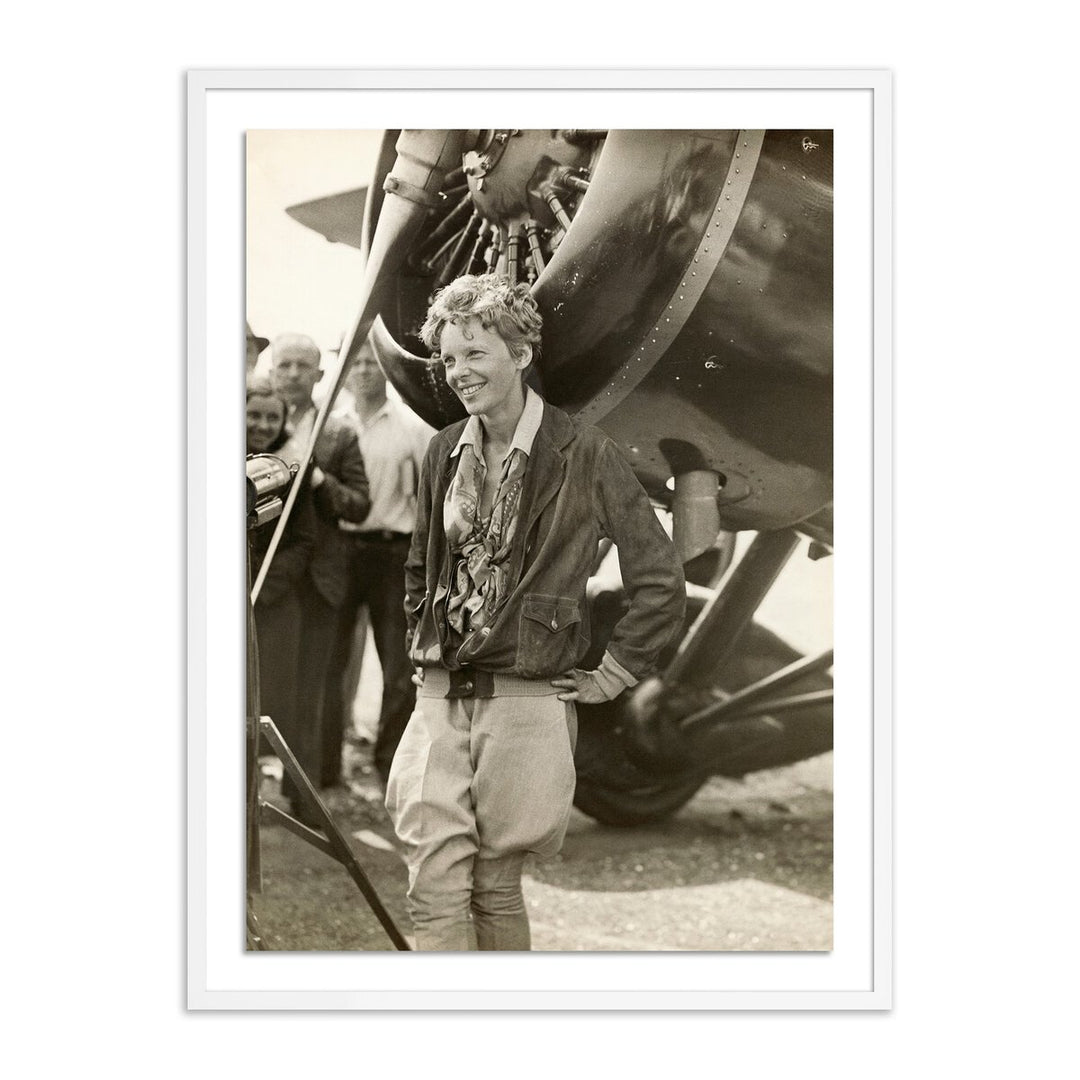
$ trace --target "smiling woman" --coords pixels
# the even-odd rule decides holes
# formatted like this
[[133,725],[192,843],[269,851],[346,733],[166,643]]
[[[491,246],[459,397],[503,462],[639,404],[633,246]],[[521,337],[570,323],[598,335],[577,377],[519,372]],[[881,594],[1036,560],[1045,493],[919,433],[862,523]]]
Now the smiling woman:
[[275,391],[268,379],[253,377],[248,380],[245,414],[247,454],[258,454],[270,452],[279,448],[287,438],[285,427],[287,408],[285,399]]
[[[470,417],[443,430],[431,442],[421,476],[416,525],[406,571],[410,650],[421,683],[416,706],[391,768],[386,802],[410,864],[409,907],[419,950],[530,949],[530,931],[521,891],[521,870],[526,854],[554,855],[563,843],[575,786],[576,703],[606,702],[651,673],[662,650],[680,627],[686,595],[681,567],[643,489],[610,438],[544,402],[523,380],[540,343],[541,315],[527,285],[485,274],[460,278],[436,295],[421,333]],[[590,644],[585,590],[601,538],[616,542],[629,603],[596,670],[578,669]]]
[[521,375],[531,362],[531,348],[527,345],[517,353],[496,332],[486,329],[477,318],[472,317],[447,326],[442,336],[441,358],[447,383],[456,393],[470,415],[482,415],[485,428],[490,435],[500,431],[511,433],[524,407],[524,392]]
[[[525,370],[531,359],[531,353],[527,351],[517,353],[496,333],[485,328],[476,317],[470,317],[446,328],[442,340],[441,359],[448,382],[465,402],[473,400],[475,391],[494,380],[498,399],[506,398],[506,391],[517,391],[516,400],[522,408],[524,401],[519,378],[516,373]],[[488,368],[487,379],[484,374],[485,363]],[[500,384],[504,384],[506,389],[500,391]]]

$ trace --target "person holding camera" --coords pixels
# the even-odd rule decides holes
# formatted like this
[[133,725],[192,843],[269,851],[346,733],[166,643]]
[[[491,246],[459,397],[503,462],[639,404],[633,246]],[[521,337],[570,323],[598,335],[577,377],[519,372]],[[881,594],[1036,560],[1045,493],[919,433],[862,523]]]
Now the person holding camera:
[[[259,704],[261,713],[270,716],[291,748],[302,743],[297,712],[297,673],[300,649],[301,589],[316,542],[316,518],[310,492],[305,481],[295,503],[253,608],[257,641],[260,679]],[[287,404],[265,377],[248,376],[246,396],[246,454],[277,454],[288,438],[286,428]],[[260,570],[274,532],[273,521],[249,532],[250,573],[253,580]],[[294,814],[303,814],[303,807],[295,800],[296,791],[286,782],[282,792],[290,800]]]

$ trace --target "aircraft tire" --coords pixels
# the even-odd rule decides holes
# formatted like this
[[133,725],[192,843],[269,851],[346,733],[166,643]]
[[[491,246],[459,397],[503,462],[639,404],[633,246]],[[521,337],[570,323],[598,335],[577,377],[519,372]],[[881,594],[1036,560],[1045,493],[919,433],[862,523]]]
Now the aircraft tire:
[[695,777],[690,779],[676,779],[668,783],[640,789],[622,790],[607,788],[579,781],[574,800],[575,807],[604,825],[623,827],[639,826],[663,820],[685,805],[705,782],[706,777]]

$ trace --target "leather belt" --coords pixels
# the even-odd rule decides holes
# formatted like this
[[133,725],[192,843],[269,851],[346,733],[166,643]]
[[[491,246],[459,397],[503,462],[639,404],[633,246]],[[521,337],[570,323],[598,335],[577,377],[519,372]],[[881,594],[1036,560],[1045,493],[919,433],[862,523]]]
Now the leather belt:
[[411,534],[386,530],[365,530],[359,531],[343,530],[348,536],[369,542],[386,543],[411,540]]
[[479,699],[497,697],[545,697],[560,694],[560,690],[552,686],[549,679],[528,679],[506,673],[485,671],[466,666],[458,670],[449,670],[439,667],[424,669],[423,682],[418,692],[420,697],[452,699],[469,698]]

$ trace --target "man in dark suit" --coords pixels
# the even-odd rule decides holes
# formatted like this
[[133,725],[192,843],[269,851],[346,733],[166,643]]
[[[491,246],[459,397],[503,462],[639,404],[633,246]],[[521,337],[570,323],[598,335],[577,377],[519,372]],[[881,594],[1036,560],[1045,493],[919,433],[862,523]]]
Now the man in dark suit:
[[[348,585],[348,549],[338,521],[362,522],[370,509],[369,489],[357,436],[351,425],[329,416],[315,444],[310,480],[317,519],[316,543],[307,574],[301,585],[301,640],[297,682],[297,705],[301,744],[291,748],[316,787],[320,781],[321,714],[323,689],[327,665],[335,637],[338,613]],[[289,441],[276,452],[288,463],[300,461],[311,438],[317,410],[312,399],[313,389],[322,377],[319,348],[311,338],[301,334],[284,334],[273,340],[271,377],[275,388],[289,404]],[[282,786],[299,816],[305,816],[291,783]]]

